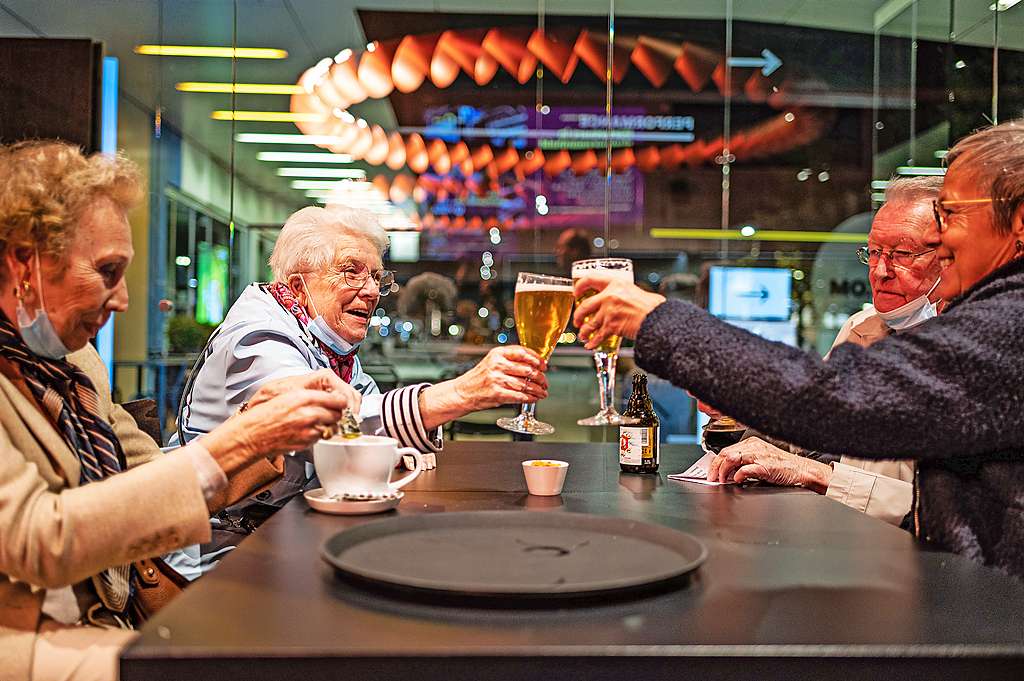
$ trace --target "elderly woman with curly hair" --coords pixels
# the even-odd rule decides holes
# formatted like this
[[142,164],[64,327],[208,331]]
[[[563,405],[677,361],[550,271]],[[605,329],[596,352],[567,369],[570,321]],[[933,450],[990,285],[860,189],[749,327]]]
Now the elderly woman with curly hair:
[[[911,458],[918,460],[912,515],[915,534],[936,548],[952,551],[1024,580],[1024,517],[1020,511],[1024,489],[1024,334],[1020,331],[1024,310],[1024,119],[980,131],[956,143],[947,156],[948,169],[939,198],[934,203],[934,223],[924,236],[924,246],[935,249],[942,276],[934,294],[949,302],[942,315],[897,335],[890,335],[865,348],[848,342],[834,349],[828,362],[797,349],[762,339],[714,318],[694,306],[641,291],[630,284],[592,278],[577,282],[578,295],[592,288],[601,291],[576,308],[575,317],[590,348],[612,333],[636,339],[636,363],[687,389],[706,402],[766,434],[801,447],[872,459]],[[720,481],[763,473],[754,456],[735,451],[714,460],[708,477]]]
[[89,342],[113,312],[126,310],[128,299],[124,274],[134,255],[126,212],[142,195],[136,167],[122,157],[84,156],[77,148],[58,142],[33,142],[0,148],[0,430],[0,675],[6,681],[34,679],[116,679],[117,652],[133,635],[130,629],[139,612],[132,584],[132,562],[210,538],[209,513],[230,502],[229,481],[266,458],[309,446],[351,406],[358,409],[359,396],[329,371],[287,380],[255,393],[246,410],[182,449],[163,455],[126,412],[112,403],[106,370]]

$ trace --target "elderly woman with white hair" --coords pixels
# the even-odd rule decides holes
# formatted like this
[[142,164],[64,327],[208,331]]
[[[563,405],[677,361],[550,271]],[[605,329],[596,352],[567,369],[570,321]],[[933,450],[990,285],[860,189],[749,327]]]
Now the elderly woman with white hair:
[[[508,403],[534,402],[547,396],[546,364],[536,353],[519,346],[497,347],[468,373],[435,385],[419,384],[382,393],[371,376],[364,372],[356,352],[366,333],[369,320],[380,296],[391,293],[394,275],[381,267],[388,236],[371,213],[355,209],[306,207],[293,214],[282,228],[270,260],[273,282],[252,284],[243,291],[204,350],[182,399],[177,437],[185,442],[211,430],[242,408],[258,388],[273,380],[329,368],[361,394],[362,431],[383,434],[425,452],[438,452],[442,446],[440,426],[467,413]],[[215,518],[215,542],[204,549],[202,569],[234,545],[257,524],[313,482],[313,470],[306,457],[297,456],[263,462],[250,470],[254,480],[272,483],[269,488]],[[191,561],[176,559],[175,566],[188,577],[197,577],[201,568],[193,551]]]

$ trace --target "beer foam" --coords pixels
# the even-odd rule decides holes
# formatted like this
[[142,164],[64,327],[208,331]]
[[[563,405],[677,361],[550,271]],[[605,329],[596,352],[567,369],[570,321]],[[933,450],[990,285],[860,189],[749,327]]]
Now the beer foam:
[[573,267],[572,274],[573,279],[579,279],[588,276],[592,276],[607,279],[615,279],[627,281],[631,283],[634,281],[633,270],[617,269],[585,268],[586,269]]
[[566,285],[534,283],[517,283],[515,290],[516,293],[525,292],[572,292],[572,286],[567,284]]

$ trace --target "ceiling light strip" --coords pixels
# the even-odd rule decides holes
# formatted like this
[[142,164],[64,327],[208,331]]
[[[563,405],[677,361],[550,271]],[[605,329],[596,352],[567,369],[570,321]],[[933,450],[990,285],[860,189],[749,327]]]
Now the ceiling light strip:
[[277,169],[276,174],[282,177],[328,178],[347,179],[365,179],[366,175],[365,170],[353,168],[322,168],[283,167]]
[[[305,180],[300,179],[291,181],[290,185],[292,189],[303,190],[335,190],[343,183],[338,181],[318,180]],[[354,182],[347,182],[347,184],[358,184]],[[369,182],[365,182],[366,185],[369,186]]]
[[238,133],[235,137],[235,142],[246,143],[270,144],[310,145],[315,146],[328,146],[337,144],[343,139],[337,136],[327,135],[284,134],[272,133]]
[[211,112],[211,118],[215,120],[228,121],[232,120],[239,121],[280,122],[319,122],[324,121],[326,117],[321,114],[313,113],[274,111],[262,111],[219,110]]
[[297,85],[289,84],[232,83],[220,82],[180,82],[175,85],[175,89],[182,92],[205,93],[265,94],[272,95],[289,95],[303,93],[303,88]]
[[274,48],[249,48],[222,46],[195,46],[142,44],[134,47],[134,52],[141,55],[222,58],[281,59],[287,58],[288,54],[286,50]]
[[322,163],[327,164],[349,163],[353,161],[353,157],[348,154],[341,154],[306,152],[266,151],[257,152],[257,158],[259,161],[278,162]]
[[946,173],[946,168],[942,167],[916,166],[901,166],[896,169],[897,174],[903,176],[944,176]]

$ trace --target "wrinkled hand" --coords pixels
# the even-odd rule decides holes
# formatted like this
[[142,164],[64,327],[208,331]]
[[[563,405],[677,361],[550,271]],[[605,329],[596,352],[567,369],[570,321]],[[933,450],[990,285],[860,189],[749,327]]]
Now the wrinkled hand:
[[579,337],[585,341],[587,349],[594,349],[608,336],[616,335],[632,339],[636,338],[643,321],[650,312],[666,300],[664,296],[642,290],[631,282],[598,275],[589,275],[578,280],[573,287],[577,300],[588,291],[599,292],[578,304],[572,320],[579,329]]
[[307,448],[322,438],[325,428],[333,428],[341,418],[342,412],[350,403],[342,391],[333,391],[296,387],[261,402],[223,424],[217,429],[233,429],[245,449],[253,455],[267,457]]
[[495,347],[474,367],[454,381],[454,388],[467,412],[490,408],[509,403],[530,403],[546,398],[548,394],[548,383],[544,373],[547,369],[547,363],[535,352],[519,345]]
[[247,404],[250,409],[273,398],[291,391],[303,389],[316,390],[340,394],[346,401],[346,405],[358,415],[361,403],[361,395],[351,386],[340,379],[332,370],[324,368],[310,373],[278,379],[267,383],[260,387]]
[[752,478],[779,486],[802,486],[824,494],[832,472],[831,467],[818,461],[795,455],[772,445],[755,436],[725,448],[717,455],[710,465],[707,480],[725,483],[731,479],[741,483]]

